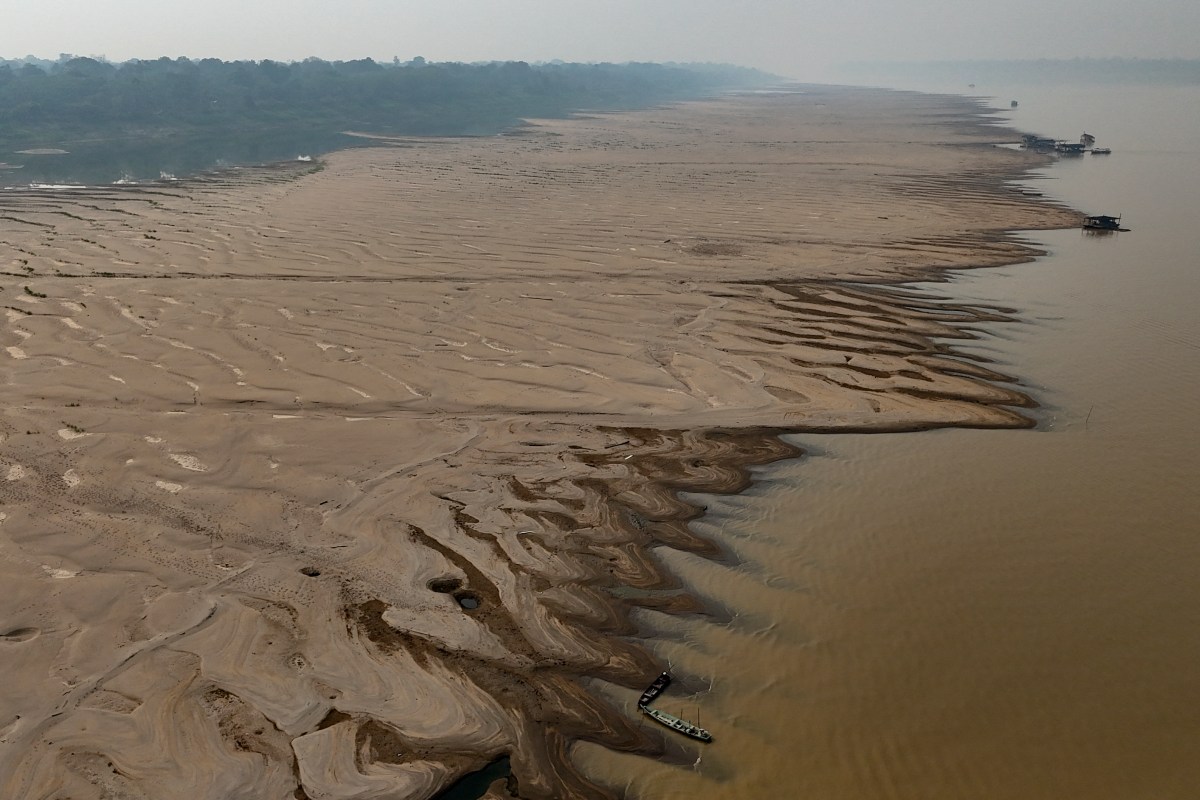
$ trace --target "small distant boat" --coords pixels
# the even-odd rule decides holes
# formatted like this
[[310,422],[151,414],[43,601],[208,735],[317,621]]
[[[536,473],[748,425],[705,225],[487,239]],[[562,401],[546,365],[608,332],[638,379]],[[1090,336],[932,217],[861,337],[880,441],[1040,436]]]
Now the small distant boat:
[[1056,144],[1055,149],[1060,155],[1068,155],[1072,156],[1079,155],[1083,155],[1086,151],[1086,146],[1082,143],[1060,142]]
[[1019,104],[1017,100],[1012,100],[1010,103],[1010,108],[1017,108]]
[[312,162],[313,160],[312,156],[308,155],[299,155],[296,157],[296,161],[305,163]]
[[1108,155],[1112,153],[1111,148],[1103,147],[1101,148],[1094,148],[1090,151],[1094,155]]
[[1085,230],[1100,231],[1115,231],[1126,230],[1120,227],[1121,220],[1121,216],[1095,215],[1084,217],[1083,227]]
[[685,735],[703,742],[712,742],[712,736],[708,731],[680,718],[657,709],[646,707],[640,707],[640,710],[661,724]]

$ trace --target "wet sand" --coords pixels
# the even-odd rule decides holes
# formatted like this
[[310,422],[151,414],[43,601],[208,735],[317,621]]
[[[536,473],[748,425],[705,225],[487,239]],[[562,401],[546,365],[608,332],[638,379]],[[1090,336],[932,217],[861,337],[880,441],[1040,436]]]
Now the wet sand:
[[521,797],[605,797],[612,792],[581,776],[569,757],[575,741],[654,756],[672,745],[618,711],[613,697],[635,696],[660,666],[641,644],[631,608],[702,613],[653,552],[661,546],[721,558],[718,548],[686,526],[698,513],[677,491],[735,492],[747,485],[747,467],[795,454],[775,431],[908,430],[939,426],[1024,427],[1027,399],[982,360],[951,347],[1003,310],[954,305],[892,285],[937,270],[1028,261],[1037,251],[1004,230],[1067,227],[1079,217],[1007,183],[1042,162],[993,143],[1013,139],[966,100],[867,90],[817,89],[733,97],[650,111],[537,123],[510,136],[456,140],[381,140],[381,147],[333,154],[321,165],[280,165],[155,186],[1,193],[6,405],[0,447],[0,649],[8,666],[0,697],[0,788],[4,797],[430,797],[457,778],[508,753]]

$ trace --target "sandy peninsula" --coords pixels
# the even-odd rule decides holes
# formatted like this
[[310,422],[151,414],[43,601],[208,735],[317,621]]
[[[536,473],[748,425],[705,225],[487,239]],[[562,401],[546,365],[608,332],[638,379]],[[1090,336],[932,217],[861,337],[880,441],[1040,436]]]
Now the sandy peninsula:
[[451,140],[389,140],[308,163],[229,171],[179,183],[0,193],[3,415],[0,419],[0,795],[6,798],[430,798],[463,775],[507,755],[514,776],[489,797],[611,797],[572,768],[574,741],[655,754],[665,743],[603,698],[636,694],[658,669],[628,615],[634,605],[698,613],[653,555],[658,546],[720,555],[686,526],[699,511],[678,499],[677,490],[738,491],[749,466],[795,454],[773,434],[782,430],[905,430],[947,425],[1022,426],[1028,398],[990,366],[952,346],[1003,310],[957,306],[897,284],[945,269],[1010,264],[1036,255],[1012,230],[1072,226],[1079,217],[1012,184],[1041,161],[995,143],[1014,140],[969,100],[870,90],[807,87],[636,112],[537,122],[503,137]]

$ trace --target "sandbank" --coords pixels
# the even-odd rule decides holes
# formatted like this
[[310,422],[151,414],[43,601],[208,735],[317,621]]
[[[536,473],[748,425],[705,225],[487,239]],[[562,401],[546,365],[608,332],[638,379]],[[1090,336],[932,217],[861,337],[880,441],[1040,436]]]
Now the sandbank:
[[522,798],[607,797],[571,767],[573,741],[656,754],[665,743],[606,698],[637,694],[658,668],[629,615],[633,603],[671,613],[701,612],[653,557],[656,546],[720,555],[686,526],[697,513],[677,491],[739,491],[752,465],[796,454],[776,432],[1026,426],[1028,398],[1007,374],[952,345],[1011,312],[958,305],[899,284],[954,269],[1011,264],[1038,255],[1014,230],[1072,226],[1079,216],[1015,186],[1041,158],[995,145],[1015,138],[967,99],[809,86],[805,90],[738,95],[646,111],[533,122],[516,136],[437,141],[392,139],[310,163],[231,171],[170,184],[0,193],[3,324],[0,363],[8,398],[0,424],[0,648],[7,674],[0,692],[0,795],[6,797],[425,798],[507,753]]

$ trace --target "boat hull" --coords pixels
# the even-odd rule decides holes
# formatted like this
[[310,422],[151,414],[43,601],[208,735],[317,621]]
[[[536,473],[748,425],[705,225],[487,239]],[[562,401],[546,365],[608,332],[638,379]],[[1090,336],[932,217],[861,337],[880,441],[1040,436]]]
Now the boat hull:
[[671,681],[670,675],[664,671],[643,693],[638,702],[638,707],[645,707],[659,696],[670,685]]
[[712,741],[712,736],[708,731],[680,718],[657,709],[646,707],[640,707],[641,711],[664,726],[697,740],[708,743]]

